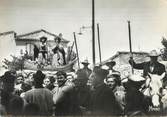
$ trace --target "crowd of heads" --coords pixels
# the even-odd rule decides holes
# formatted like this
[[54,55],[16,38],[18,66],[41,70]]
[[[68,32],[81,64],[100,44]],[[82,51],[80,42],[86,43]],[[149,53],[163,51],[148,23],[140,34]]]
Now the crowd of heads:
[[[74,86],[77,88],[88,86],[91,92],[91,90],[90,86],[95,88],[100,85],[103,84],[107,85],[109,87],[115,87],[116,84],[120,85],[119,79],[120,75],[118,71],[118,73],[114,73],[109,75],[109,71],[101,68],[100,66],[95,66],[92,73],[91,72],[91,77],[89,77],[80,69],[76,72],[71,73],[67,73],[62,71],[58,71],[54,74],[49,76],[48,75],[43,73],[42,71],[38,70],[34,73],[34,72],[27,73],[26,75],[22,73],[16,73],[16,71],[9,71],[5,72],[3,76],[1,76],[0,81],[1,101],[1,105],[4,109],[1,109],[1,114],[3,113],[10,114],[19,115],[26,114],[24,115],[34,114],[34,115],[38,113],[39,109],[38,105],[31,103],[25,104],[23,97],[24,97],[25,93],[33,89],[41,88],[45,88],[51,91],[56,87],[60,87],[64,85],[69,85]],[[84,61],[83,64],[84,66],[88,67],[89,64],[88,61]]]

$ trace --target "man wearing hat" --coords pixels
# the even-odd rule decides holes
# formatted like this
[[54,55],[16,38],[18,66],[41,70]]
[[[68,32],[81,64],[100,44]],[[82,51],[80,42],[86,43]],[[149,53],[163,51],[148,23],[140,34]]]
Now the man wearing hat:
[[88,68],[89,63],[87,59],[82,62],[82,63],[84,67],[83,68],[78,70],[76,74],[78,74],[78,72],[81,72],[86,74],[86,77],[85,77],[87,80],[92,72],[92,70]]
[[23,97],[26,101],[29,104],[33,103],[37,105],[38,105],[39,109],[39,115],[47,116],[52,115],[53,100],[53,96],[52,92],[48,89],[43,87],[43,81],[45,77],[45,74],[41,73],[43,72],[39,70],[33,75],[34,80],[34,84],[35,88],[30,90],[26,92],[25,91],[25,96]]
[[150,61],[146,62],[139,63],[135,63],[132,57],[131,56],[129,62],[132,67],[136,69],[143,69],[143,75],[144,77],[148,76],[148,73],[160,75],[165,72],[165,66],[157,61],[158,59],[159,54],[158,54],[156,50],[153,50],[149,53]]
[[108,66],[109,70],[108,68],[109,72],[109,74],[112,74],[112,72],[118,72],[113,68],[116,64],[116,62],[111,60],[110,60],[104,65]]

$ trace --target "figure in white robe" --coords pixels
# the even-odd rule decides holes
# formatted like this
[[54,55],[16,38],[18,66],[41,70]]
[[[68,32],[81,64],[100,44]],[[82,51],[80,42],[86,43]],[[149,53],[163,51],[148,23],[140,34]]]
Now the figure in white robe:
[[59,50],[59,49],[55,47],[53,50],[54,53],[52,61],[52,66],[57,66],[55,67],[59,66],[62,66],[64,63],[63,55]]

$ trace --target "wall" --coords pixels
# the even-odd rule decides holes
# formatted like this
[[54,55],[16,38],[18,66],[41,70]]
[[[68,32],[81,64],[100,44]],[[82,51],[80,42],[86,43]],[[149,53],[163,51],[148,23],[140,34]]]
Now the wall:
[[9,55],[14,55],[16,51],[16,45],[14,37],[15,39],[15,33],[13,32],[11,33],[1,34],[0,37],[0,71],[2,71],[2,67],[3,63],[2,60],[3,62],[4,58],[6,58],[10,60],[12,57]]
[[[116,58],[112,59],[116,62],[116,65],[114,67],[115,69],[121,72],[122,77],[123,77],[127,74],[131,74],[132,73],[132,69],[128,61],[129,61],[130,55],[130,53],[123,53],[119,54]],[[145,54],[133,54],[133,59],[134,59],[136,63],[140,63],[145,61],[149,61],[149,57]],[[142,74],[142,70],[138,70],[134,69],[134,74]]]

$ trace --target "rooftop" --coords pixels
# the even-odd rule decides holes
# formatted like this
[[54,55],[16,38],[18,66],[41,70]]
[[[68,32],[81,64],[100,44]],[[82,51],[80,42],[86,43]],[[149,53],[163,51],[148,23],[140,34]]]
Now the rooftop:
[[[119,55],[124,54],[130,54],[130,52],[126,51],[118,51],[117,53],[108,59],[104,61],[103,60],[101,64],[104,65],[107,61],[112,60],[113,60],[119,56]],[[149,53],[140,51],[138,52],[131,52],[134,54],[139,54],[144,55],[142,54],[147,55],[149,55],[147,54]]]
[[[42,32],[54,37],[58,37],[58,36],[43,29],[39,29],[41,30],[37,30],[29,33],[18,35],[17,35],[16,39],[19,40],[35,40],[39,39],[37,36],[37,34],[42,33]],[[67,42],[68,44],[69,41],[63,38],[62,39],[63,42]]]

